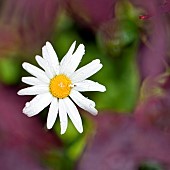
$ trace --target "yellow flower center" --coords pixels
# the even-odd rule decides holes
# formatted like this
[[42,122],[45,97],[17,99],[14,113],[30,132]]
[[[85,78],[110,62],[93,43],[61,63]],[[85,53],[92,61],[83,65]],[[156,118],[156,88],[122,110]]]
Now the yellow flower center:
[[70,79],[66,76],[63,74],[59,74],[61,75],[58,75],[51,79],[49,87],[51,94],[55,97],[59,98],[63,98],[67,97],[70,93],[72,87],[72,83]]

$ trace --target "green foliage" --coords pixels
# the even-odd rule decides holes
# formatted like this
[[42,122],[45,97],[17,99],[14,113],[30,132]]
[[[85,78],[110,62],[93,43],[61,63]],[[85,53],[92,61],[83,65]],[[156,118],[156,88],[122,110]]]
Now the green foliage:
[[11,85],[17,84],[20,78],[20,74],[21,76],[20,71],[21,71],[20,68],[21,70],[20,62],[18,62],[18,60],[14,58],[1,58],[0,61],[0,81],[1,81],[6,84]]
[[[138,95],[139,85],[139,78],[136,60],[137,51],[139,42],[139,35],[138,26],[135,19],[136,11],[133,11],[134,9],[130,4],[123,0],[123,6],[118,3],[117,7],[116,16],[115,20],[107,23],[102,27],[98,34],[97,40],[100,47],[103,52],[98,53],[104,66],[100,73],[99,73],[94,76],[97,82],[97,79],[106,86],[107,90],[104,94],[96,93],[94,99],[96,101],[97,105],[100,109],[111,109],[115,111],[124,112],[128,112],[134,109]],[[95,51],[98,52],[98,50]]]
[[139,168],[139,170],[166,170],[159,165],[159,164],[151,162],[146,162],[142,164]]
[[136,102],[138,91],[139,82],[138,77],[138,72],[136,67],[135,58],[135,54],[133,50],[128,48],[122,53],[122,55],[121,56],[113,58],[106,58],[104,60],[104,55],[102,62],[104,66],[100,73],[96,74],[94,77],[96,81],[98,80],[106,86],[107,91],[103,94],[99,93],[95,93],[94,100],[96,101],[97,105],[100,109],[111,109],[122,112],[128,112],[133,109]]
[[[71,121],[68,122],[68,127],[66,133],[62,135],[60,135],[60,127],[59,122],[58,120],[54,127],[56,135],[57,133],[59,137],[60,138],[64,145],[63,149],[62,149],[57,152],[51,153],[57,156],[59,160],[58,165],[61,168],[58,168],[62,170],[63,169],[68,170],[72,169],[70,167],[74,168],[74,164],[82,154],[85,147],[86,143],[89,133],[90,130],[91,132],[91,129],[94,129],[93,125],[90,119],[83,119],[83,122],[84,132],[81,134],[77,131]],[[66,159],[67,159],[67,163],[64,163]],[[51,160],[50,158],[49,162]]]

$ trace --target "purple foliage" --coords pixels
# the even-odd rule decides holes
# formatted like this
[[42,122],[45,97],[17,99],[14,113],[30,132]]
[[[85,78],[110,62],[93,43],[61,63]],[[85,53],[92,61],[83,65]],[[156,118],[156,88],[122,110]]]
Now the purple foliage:
[[[0,148],[1,152],[0,157],[0,169],[10,170],[11,169],[17,170],[30,169],[42,170],[47,168],[41,168],[43,167],[40,162],[40,158],[44,157],[49,151],[55,148],[57,148],[62,145],[59,140],[53,133],[45,131],[43,126],[40,121],[40,120],[35,117],[31,119],[25,116],[22,112],[22,108],[25,102],[26,98],[20,98],[16,93],[17,89],[10,88],[4,87],[1,84],[0,89],[1,94],[0,107],[0,138],[1,136],[0,144]],[[25,164],[25,168],[23,168],[24,166]]]
[[170,156],[169,158],[170,149],[169,145],[170,141],[170,135],[165,134],[154,126],[146,127],[148,126],[140,126],[133,117],[129,116],[122,115],[113,115],[113,113],[104,112],[103,115],[98,116],[96,121],[97,125],[96,133],[93,139],[89,141],[84,153],[78,164],[77,169],[80,170],[92,170],[96,169],[101,170],[107,169],[108,170],[124,170],[122,169],[131,170],[135,170],[139,168],[143,162],[149,161],[150,162],[154,161],[159,164],[166,169],[170,169]]
[[44,166],[42,166],[40,162],[37,161],[37,156],[29,153],[31,151],[26,151],[26,149],[16,148],[11,146],[2,145],[4,146],[0,146],[1,153],[0,156],[0,169],[9,170],[49,170]]
[[0,26],[0,57],[4,57],[8,55],[12,55],[10,54],[18,50],[19,46],[19,41],[18,32],[17,34],[16,30],[13,29],[8,27],[9,26]]
[[2,13],[1,11],[1,19],[3,24],[13,28],[18,34],[20,41],[20,45],[23,46],[22,48],[30,47],[30,45],[33,49],[36,45],[41,46],[47,39],[51,33],[54,27],[54,25],[59,7],[59,5],[58,0],[52,0],[48,1],[44,0],[38,0],[36,1],[32,0],[26,1],[28,0],[18,0],[14,1],[6,0],[8,1],[4,1]]
[[[163,84],[159,85],[158,83],[157,87],[155,83],[151,83],[146,85],[149,91],[144,90],[143,93],[147,93],[148,97],[146,99],[139,103],[134,113],[136,119],[139,124],[144,125],[151,126],[155,126],[164,132],[170,133],[170,78],[169,76],[164,78],[165,79]],[[161,94],[159,95],[152,94],[151,92],[154,88],[158,89],[158,87],[161,91]]]
[[149,1],[145,0],[142,1],[138,0],[131,0],[134,4],[136,7],[144,9],[145,11],[144,15],[153,16],[148,20],[143,20],[144,23],[146,27],[145,30],[146,38],[145,36],[146,41],[142,44],[139,50],[138,61],[140,68],[140,73],[141,71],[142,78],[146,78],[148,76],[155,76],[159,74],[163,71],[164,71],[166,57],[167,43],[167,35],[166,31],[167,23],[163,14],[163,11],[165,7],[163,8],[161,3],[157,0],[153,0]]
[[114,16],[114,8],[116,0],[104,0],[106,1],[100,0],[96,1],[86,0],[65,0],[65,2],[66,8],[77,21],[84,25],[94,29],[98,29],[98,27],[107,21],[111,20]]

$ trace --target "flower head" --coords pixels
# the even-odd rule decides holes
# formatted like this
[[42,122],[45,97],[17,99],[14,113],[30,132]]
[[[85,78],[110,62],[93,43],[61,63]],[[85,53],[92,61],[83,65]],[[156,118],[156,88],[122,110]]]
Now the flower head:
[[23,109],[23,113],[30,117],[36,115],[49,105],[50,105],[47,120],[47,128],[51,129],[56,121],[57,115],[59,115],[61,130],[61,134],[64,134],[67,128],[68,120],[67,113],[77,130],[81,133],[83,132],[82,120],[79,113],[77,107],[76,109],[75,103],[81,108],[89,112],[94,115],[96,115],[97,111],[95,108],[95,102],[83,96],[80,92],[91,91],[98,91],[103,92],[106,90],[104,86],[96,82],[89,80],[85,80],[100,70],[102,66],[99,59],[94,60],[90,63],[76,70],[85,52],[85,48],[83,44],[80,44],[74,53],[76,42],[73,43],[68,51],[59,64],[58,58],[52,46],[48,41],[46,44],[42,49],[42,57],[37,55],[35,58],[37,62],[42,69],[25,62],[22,65],[24,69],[32,75],[31,77],[23,77],[22,82],[32,86],[27,88],[21,89],[18,93],[18,95],[36,95],[31,101],[26,103]]

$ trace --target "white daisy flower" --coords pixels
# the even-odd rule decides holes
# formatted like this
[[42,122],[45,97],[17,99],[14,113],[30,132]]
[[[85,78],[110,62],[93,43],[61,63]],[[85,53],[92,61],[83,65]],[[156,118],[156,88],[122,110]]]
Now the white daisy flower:
[[82,134],[83,130],[82,121],[78,110],[75,105],[75,103],[81,108],[89,112],[94,115],[96,115],[97,111],[95,108],[95,102],[83,96],[80,92],[91,91],[98,91],[103,92],[106,90],[105,86],[98,83],[90,80],[85,80],[100,70],[102,66],[99,59],[93,60],[93,61],[77,70],[76,70],[85,52],[85,48],[83,44],[80,44],[74,53],[76,42],[73,43],[68,51],[59,64],[58,58],[50,42],[46,42],[46,45],[42,49],[42,53],[43,57],[36,55],[35,59],[42,69],[39,68],[31,64],[24,62],[22,65],[23,68],[33,76],[27,77],[23,77],[22,82],[32,86],[27,88],[21,89],[18,93],[18,95],[36,95],[31,101],[26,103],[23,109],[23,113],[30,117],[36,115],[49,105],[50,105],[47,120],[47,128],[50,129],[52,128],[56,120],[58,113],[59,115],[61,130],[61,134],[64,134],[67,128],[68,122],[67,113],[77,130]]

